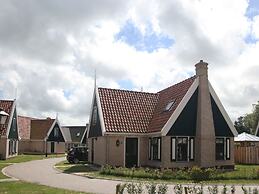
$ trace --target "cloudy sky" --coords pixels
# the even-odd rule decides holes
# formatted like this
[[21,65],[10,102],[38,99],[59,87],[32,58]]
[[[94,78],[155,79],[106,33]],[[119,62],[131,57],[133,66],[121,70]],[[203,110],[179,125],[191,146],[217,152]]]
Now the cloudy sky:
[[44,118],[48,116],[55,117],[57,112],[62,125],[74,124],[78,125],[85,124],[88,120],[94,85],[94,72],[96,68],[98,86],[133,90],[155,92],[195,74],[194,66],[201,58],[209,63],[209,79],[233,121],[239,116],[251,111],[253,105],[259,98],[259,0],[170,0],[134,0],[130,1],[112,0],[45,0],[41,1],[27,0],[0,0],[0,99],[12,99],[17,97],[18,109],[20,115]]

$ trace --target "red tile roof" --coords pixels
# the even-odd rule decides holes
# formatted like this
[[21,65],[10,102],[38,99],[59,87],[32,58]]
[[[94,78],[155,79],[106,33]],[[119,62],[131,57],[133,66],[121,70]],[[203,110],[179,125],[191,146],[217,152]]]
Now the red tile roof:
[[33,118],[24,116],[18,116],[18,123],[19,135],[21,139],[30,139],[31,125],[31,120],[35,120],[37,118]]
[[[161,130],[183,98],[186,93],[194,81],[196,76],[194,76],[179,83],[165,89],[157,93],[151,93],[130,91],[114,89],[102,88],[98,88],[98,91],[100,99],[103,115],[106,132],[115,132],[134,133],[138,133],[157,132]],[[172,107],[169,111],[164,111],[167,104],[173,100],[175,101]]]
[[[155,132],[160,131],[169,119],[183,98],[194,81],[196,77],[194,76],[174,85],[163,90],[159,92],[158,91],[159,97],[159,99],[151,121],[148,128],[148,132]],[[167,104],[172,101],[174,101],[172,107],[169,111],[165,111],[165,108]]]
[[39,119],[31,120],[31,129],[30,138],[34,140],[44,140],[45,136],[46,137],[49,130],[55,120],[55,119],[48,118],[46,119]]
[[98,88],[103,115],[106,132],[122,132],[129,133],[127,132],[136,133],[142,133],[146,132],[146,130],[152,117],[158,98],[158,94],[122,90],[102,88]]
[[12,109],[14,102],[14,100],[0,100],[0,108],[2,108],[5,112],[9,114],[9,116],[8,116],[4,125],[0,125],[0,137],[2,136],[6,136],[9,120],[11,115]]

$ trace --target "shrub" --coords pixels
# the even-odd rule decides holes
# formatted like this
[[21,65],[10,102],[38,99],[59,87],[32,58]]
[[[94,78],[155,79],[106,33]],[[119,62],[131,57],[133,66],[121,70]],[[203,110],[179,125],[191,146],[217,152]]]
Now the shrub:
[[100,173],[103,174],[105,174],[110,175],[112,171],[112,166],[105,164],[107,165],[102,166]]
[[143,187],[142,183],[134,184],[136,183],[130,182],[132,183],[128,183],[126,184],[127,192],[129,194],[141,194],[143,191]]
[[202,169],[198,167],[193,167],[189,172],[189,174],[190,178],[196,182],[204,181],[205,180],[209,180],[211,178],[215,176],[216,172],[216,170],[211,168],[206,169]]

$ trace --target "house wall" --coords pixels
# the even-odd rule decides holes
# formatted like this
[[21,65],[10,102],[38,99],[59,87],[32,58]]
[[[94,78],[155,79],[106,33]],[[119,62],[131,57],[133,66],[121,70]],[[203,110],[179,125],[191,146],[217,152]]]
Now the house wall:
[[[88,146],[89,150],[88,155],[89,162],[93,162],[94,164],[103,165],[107,164],[106,157],[106,147],[107,149],[106,142],[106,137],[102,136],[101,137],[97,137],[91,138],[88,139]],[[94,142],[94,161],[92,161],[92,139]]]
[[7,139],[3,137],[1,137],[0,140],[0,159],[6,159],[7,155],[6,157],[7,151]]
[[[107,163],[114,166],[124,166],[124,153],[125,141],[125,137],[123,136],[108,136],[106,137],[107,141]],[[118,147],[116,144],[116,141],[119,140],[120,143]]]
[[[58,142],[60,143],[55,142],[55,153],[62,154],[60,153],[65,153],[65,142]],[[49,154],[50,152],[50,142],[49,144]]]
[[148,160],[148,152],[149,154],[148,150],[149,152],[148,147],[148,137],[140,137],[139,140],[139,166],[147,166]]
[[[25,153],[34,153],[45,154],[45,152],[46,146],[45,141],[41,140],[21,140],[19,143],[19,152],[20,154]],[[60,143],[55,142],[55,146],[54,153],[65,153],[65,143],[63,142],[58,142]],[[51,142],[48,142],[47,145],[48,152],[50,155],[51,151]]]
[[235,147],[234,143],[235,145],[234,141],[234,137],[230,137],[230,160],[226,160],[218,161],[216,159],[215,166],[220,166],[225,167],[229,166],[230,168],[230,166],[234,167],[235,163],[235,158],[234,158],[235,156],[234,145]]

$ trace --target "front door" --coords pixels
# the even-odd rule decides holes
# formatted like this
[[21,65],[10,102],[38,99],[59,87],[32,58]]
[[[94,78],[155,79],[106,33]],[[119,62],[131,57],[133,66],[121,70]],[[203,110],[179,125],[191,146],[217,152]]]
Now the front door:
[[126,159],[125,164],[125,166],[128,167],[137,167],[138,165],[138,138],[126,138],[126,144],[125,161]]
[[55,149],[55,142],[51,142],[51,153],[54,153]]

